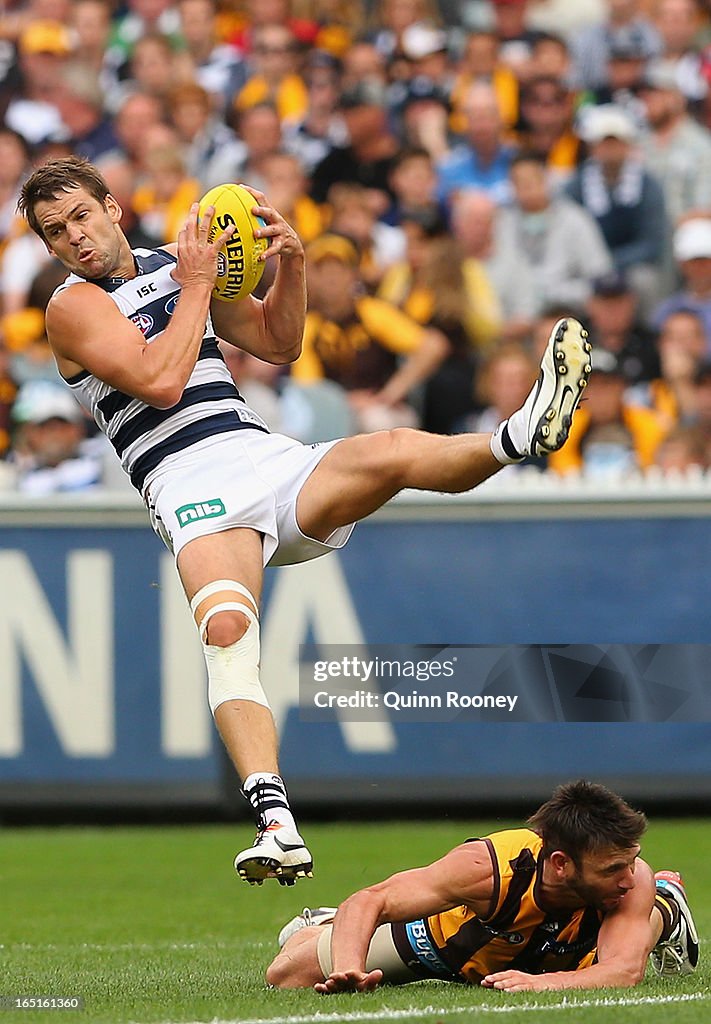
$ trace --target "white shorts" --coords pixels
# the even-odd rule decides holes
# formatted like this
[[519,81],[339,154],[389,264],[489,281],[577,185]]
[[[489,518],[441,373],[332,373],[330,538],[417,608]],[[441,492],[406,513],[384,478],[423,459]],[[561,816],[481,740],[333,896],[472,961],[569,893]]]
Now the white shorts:
[[269,434],[250,429],[242,429],[204,440],[179,453],[167,457],[148,479],[144,494],[154,530],[176,557],[185,545],[196,538],[239,527],[248,527],[263,534],[263,563],[273,565],[293,564],[311,559],[345,546],[355,525],[340,527],[324,543],[306,536],[300,529],[296,519],[296,502],[303,484],[325,455],[338,441],[306,445],[280,434]]

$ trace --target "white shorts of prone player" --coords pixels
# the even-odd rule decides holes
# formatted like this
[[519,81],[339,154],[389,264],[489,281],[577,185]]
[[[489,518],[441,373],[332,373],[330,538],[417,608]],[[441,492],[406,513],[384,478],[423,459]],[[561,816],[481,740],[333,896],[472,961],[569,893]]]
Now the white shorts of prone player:
[[167,457],[149,478],[144,493],[154,530],[176,557],[185,544],[197,538],[238,527],[250,528],[264,534],[263,565],[285,565],[306,561],[344,546],[352,533],[354,523],[337,529],[325,543],[303,535],[296,520],[296,502],[302,486],[324,456],[338,441],[306,445],[280,434],[268,434],[257,430],[243,429],[201,441],[182,452]]

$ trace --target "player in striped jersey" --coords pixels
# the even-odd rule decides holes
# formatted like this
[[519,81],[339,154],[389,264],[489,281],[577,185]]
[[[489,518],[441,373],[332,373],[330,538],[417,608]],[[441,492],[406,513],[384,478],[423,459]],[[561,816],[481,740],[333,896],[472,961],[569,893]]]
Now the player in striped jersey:
[[482,839],[468,841],[428,867],[402,872],[347,899],[340,907],[305,911],[284,927],[279,938],[283,948],[267,971],[267,982],[280,987],[314,987],[323,994],[347,990],[368,991],[381,982],[400,984],[425,978],[464,982],[510,991],[635,985],[643,978],[648,955],[661,976],[691,973],[698,960],[698,939],[679,874],[661,871],[655,876],[639,855],[646,818],[604,787],[581,781],[561,786],[529,820],[528,827],[494,833]]
[[542,362],[540,376],[525,404],[491,435],[438,436],[402,429],[307,446],[273,433],[243,401],[224,365],[217,338],[275,364],[292,362],[300,352],[306,308],[303,246],[293,230],[260,192],[254,191],[254,212],[266,223],[254,233],[270,242],[260,259],[277,258],[275,281],[263,301],[252,296],[229,304],[212,297],[220,250],[230,232],[209,240],[212,211],[200,221],[195,203],[176,244],[155,250],[132,249],[120,227],[121,210],[96,168],[77,157],[48,162],[33,173],[23,187],[19,205],[32,228],[71,273],[49,302],[46,317],[47,333],[60,373],[112,442],[127,473],[144,498],[155,530],[172,552],[201,636],[208,672],[208,698],[218,728],[242,781],[259,829],[254,844],[237,855],[234,865],[240,876],[257,885],[270,876],[288,885],[311,870],[312,858],[296,826],[278,768],[275,725],[259,677],[259,606],[264,566],[301,562],[345,545],[355,524],[405,487],[455,492],[470,490],[506,464],[558,449],[564,442],[590,370],[587,334],[572,317],[556,324]]

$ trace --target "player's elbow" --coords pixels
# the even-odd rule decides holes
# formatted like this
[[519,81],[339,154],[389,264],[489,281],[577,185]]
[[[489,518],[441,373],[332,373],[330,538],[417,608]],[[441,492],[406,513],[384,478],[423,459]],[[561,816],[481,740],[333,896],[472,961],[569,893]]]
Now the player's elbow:
[[618,962],[615,966],[614,978],[608,983],[612,986],[622,988],[633,988],[642,982],[645,976],[646,966],[646,957],[642,959],[626,960]]
[[275,365],[286,365],[295,362],[301,354],[302,346],[301,339],[297,343],[287,348],[273,348],[269,361]]
[[167,410],[175,406],[180,400],[182,396],[184,388],[183,382],[164,381],[160,381],[153,384],[139,397],[148,405],[159,410]]

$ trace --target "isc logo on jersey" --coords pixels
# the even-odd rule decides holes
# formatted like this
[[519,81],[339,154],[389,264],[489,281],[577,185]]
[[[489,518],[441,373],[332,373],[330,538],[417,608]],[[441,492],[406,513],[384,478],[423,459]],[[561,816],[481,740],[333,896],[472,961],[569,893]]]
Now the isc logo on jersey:
[[144,313],[137,313],[130,318],[135,325],[136,325],[145,337],[153,326],[154,322],[153,318],[149,315]]

